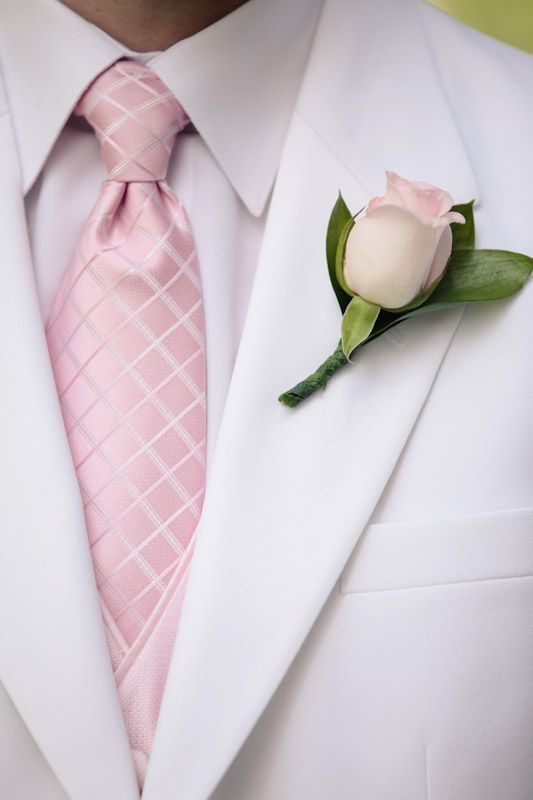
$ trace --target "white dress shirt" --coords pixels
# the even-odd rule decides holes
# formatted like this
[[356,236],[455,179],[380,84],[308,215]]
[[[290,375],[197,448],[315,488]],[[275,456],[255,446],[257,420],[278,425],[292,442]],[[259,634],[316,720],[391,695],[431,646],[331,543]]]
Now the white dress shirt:
[[71,116],[72,109],[90,81],[120,57],[129,57],[149,64],[181,102],[195,126],[180,135],[169,166],[168,181],[189,214],[198,250],[206,321],[208,388],[208,471],[244,322],[263,234],[271,190],[320,11],[321,0],[301,0],[289,4],[281,0],[251,0],[215,24],[157,54],[135,54],[56,0],[0,0],[2,66],[12,110],[23,179],[27,217],[36,278],[44,320],[49,314],[58,285],[106,175],[95,135],[84,120]]
[[[198,249],[206,316],[208,391],[208,472],[246,315],[267,216],[269,200],[285,138],[322,7],[322,0],[250,0],[220,21],[158,54],[135,54],[56,0],[0,0],[0,51],[18,145],[26,202],[27,217],[36,278],[44,319],[49,314],[56,290],[105,176],[95,135],[86,123],[70,113],[86,86],[117,58],[130,57],[149,64],[178,97],[195,127],[180,134],[169,168],[168,182],[188,211]],[[422,3],[421,7],[437,59],[445,46],[447,30],[455,24],[445,15]],[[502,196],[512,182],[491,180]],[[477,131],[478,140],[469,150],[475,159],[483,135]],[[500,175],[510,175],[500,150]],[[444,75],[447,85],[455,79],[448,69]],[[513,48],[508,48],[511,69]]]

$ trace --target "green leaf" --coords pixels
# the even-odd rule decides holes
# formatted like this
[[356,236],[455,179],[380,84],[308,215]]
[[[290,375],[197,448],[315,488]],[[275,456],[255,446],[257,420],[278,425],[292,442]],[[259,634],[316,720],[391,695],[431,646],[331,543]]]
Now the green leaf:
[[326,254],[329,274],[332,286],[342,311],[344,312],[351,299],[352,295],[345,290],[342,285],[337,279],[336,262],[338,248],[341,235],[348,223],[354,222],[351,214],[339,191],[339,196],[330,216],[326,239]]
[[452,223],[451,226],[453,240],[452,249],[473,249],[475,242],[475,228],[473,210],[474,200],[467,203],[454,205],[451,210],[461,213],[465,218],[466,222],[462,225],[458,223]]
[[453,252],[443,279],[429,299],[427,305],[473,301],[495,300],[513,295],[523,287],[533,270],[533,259],[525,255],[502,250],[458,250]]
[[347,308],[342,319],[342,346],[345,357],[349,359],[352,352],[370,335],[380,311],[380,307],[358,296],[354,296]]
[[401,322],[411,317],[453,307],[458,303],[501,299],[514,294],[522,288],[533,270],[533,259],[528,256],[507,251],[489,250],[460,250],[453,253],[443,278],[436,289],[423,305],[396,313],[382,309],[367,340],[370,341]]

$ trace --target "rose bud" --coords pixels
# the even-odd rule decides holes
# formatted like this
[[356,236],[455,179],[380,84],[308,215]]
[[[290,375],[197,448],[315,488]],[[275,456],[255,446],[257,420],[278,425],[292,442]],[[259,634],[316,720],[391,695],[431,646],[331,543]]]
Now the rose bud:
[[385,196],[374,198],[356,222],[348,237],[344,263],[344,280],[350,290],[368,301],[389,309],[398,309],[410,303],[442,274],[450,257],[452,246],[451,222],[464,224],[465,220],[461,214],[450,211],[453,201],[448,192],[424,183],[407,181],[389,170]]

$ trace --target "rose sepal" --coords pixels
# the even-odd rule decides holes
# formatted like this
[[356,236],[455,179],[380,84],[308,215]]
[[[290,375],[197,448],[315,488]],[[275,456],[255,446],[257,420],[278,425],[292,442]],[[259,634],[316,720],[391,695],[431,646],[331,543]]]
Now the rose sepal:
[[351,355],[371,334],[379,314],[381,310],[380,306],[371,303],[363,298],[356,295],[351,300],[344,313],[341,326],[342,335],[341,340],[343,353],[349,362]]

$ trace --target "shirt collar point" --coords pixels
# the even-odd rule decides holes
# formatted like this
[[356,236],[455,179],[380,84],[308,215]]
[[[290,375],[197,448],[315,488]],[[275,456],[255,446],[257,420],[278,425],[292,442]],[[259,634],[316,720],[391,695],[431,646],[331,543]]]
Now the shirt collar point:
[[238,194],[243,203],[251,215],[259,219],[264,213],[273,188],[274,178],[259,189],[252,190],[235,187]]

